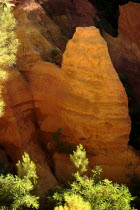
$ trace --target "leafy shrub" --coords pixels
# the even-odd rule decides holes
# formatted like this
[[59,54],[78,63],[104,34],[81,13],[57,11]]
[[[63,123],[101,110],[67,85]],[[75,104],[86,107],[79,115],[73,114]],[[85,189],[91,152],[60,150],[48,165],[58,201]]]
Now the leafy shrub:
[[73,145],[67,142],[61,141],[60,138],[62,135],[62,130],[60,127],[57,131],[52,134],[52,137],[55,142],[56,146],[56,150],[61,153],[65,153],[70,154],[73,150]]
[[[0,1],[0,81],[5,81],[7,78],[8,73],[3,69],[6,67],[14,66],[12,65],[15,64],[16,60],[16,55],[19,43],[17,38],[16,37],[14,30],[16,26],[16,21],[12,13],[11,8],[7,6],[9,1],[10,0],[4,0]],[[3,87],[2,83],[1,85],[0,83],[0,116],[1,118],[4,114],[4,110],[5,102],[4,103],[3,98],[1,95]]]
[[[98,210],[131,210],[135,208],[131,208],[130,203],[133,199],[127,187],[123,185],[115,184],[114,184],[110,181],[107,179],[102,180],[100,176],[101,171],[102,171],[100,167],[96,167],[96,169],[92,170],[92,174],[89,178],[86,174],[81,174],[87,169],[88,161],[84,161],[87,159],[85,151],[82,146],[83,145],[79,145],[73,155],[71,155],[71,158],[73,162],[79,162],[74,165],[78,168],[77,174],[76,172],[74,175],[75,180],[71,183],[70,182],[69,188],[63,189],[60,192],[56,192],[53,196],[54,200],[57,201],[57,205],[58,207],[54,210],[64,209],[64,210],[68,209],[72,209],[74,210],[79,209],[76,207],[82,203],[86,206],[85,209]],[[80,157],[79,153],[80,155],[81,153],[81,161],[79,161]],[[73,206],[73,208],[69,208],[69,206]],[[82,166],[84,170],[81,171]],[[79,207],[80,210],[82,208],[80,207]],[[78,157],[78,161],[77,161],[77,157]],[[78,201],[79,199],[79,203],[78,205]]]
[[59,53],[59,51],[55,49],[52,49],[51,52],[52,57],[53,56],[57,56]]
[[31,161],[29,155],[27,153],[23,153],[25,154],[22,157],[22,161],[18,161],[17,165],[16,163],[17,167],[17,172],[18,178],[19,176],[22,180],[25,177],[27,177],[32,183],[35,188],[37,185],[38,177],[36,173],[36,168],[35,164]]
[[68,38],[64,35],[62,35],[60,36],[61,40],[66,41],[68,41]]
[[39,208],[38,197],[32,195],[32,191],[33,191],[37,182],[37,177],[36,172],[35,165],[32,161],[31,162],[29,157],[30,156],[25,153],[22,157],[23,160],[18,162],[17,166],[18,168],[18,173],[19,177],[11,174],[7,174],[6,176],[0,175],[0,209],[3,210],[12,210],[33,209],[37,209]]
[[19,44],[18,39],[16,39],[16,34],[15,36],[14,30],[16,26],[16,21],[10,7],[6,6],[6,3],[10,2],[8,0],[4,0],[3,3],[0,3],[0,40],[0,66],[3,67],[11,66],[15,63],[16,59],[16,55],[18,46]]
[[91,206],[89,202],[85,202],[83,198],[79,195],[70,195],[70,196],[66,194],[65,196],[64,194],[64,199],[66,203],[65,206],[54,207],[56,208],[53,210],[91,210]]
[[33,186],[30,180],[26,177],[25,177],[22,179],[19,178],[19,177],[9,174],[5,176],[1,175],[0,178],[0,209],[2,208],[6,208],[9,210],[13,210],[24,209],[25,207],[31,209],[38,209],[39,206],[38,201],[38,197],[34,196],[33,196],[29,193],[33,190]]
[[73,152],[73,155],[70,155],[70,158],[73,163],[78,170],[81,174],[85,172],[86,171],[87,171],[88,162],[89,162],[86,156],[86,152],[82,145],[80,144],[81,145],[77,146],[77,150]]

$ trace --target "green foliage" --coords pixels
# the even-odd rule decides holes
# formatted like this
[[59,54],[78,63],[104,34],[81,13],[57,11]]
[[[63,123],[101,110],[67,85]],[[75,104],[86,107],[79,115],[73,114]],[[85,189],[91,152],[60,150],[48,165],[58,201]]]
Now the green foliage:
[[6,67],[11,66],[15,63],[16,59],[16,55],[18,46],[19,44],[18,39],[16,39],[16,36],[14,30],[16,25],[16,21],[13,15],[10,7],[6,6],[6,4],[3,4],[9,1],[4,1],[2,2],[4,3],[0,3],[0,12],[1,10],[0,17],[0,67]]
[[56,146],[56,150],[61,153],[66,153],[70,154],[73,150],[73,145],[69,143],[60,141],[60,137],[62,136],[62,130],[60,127],[56,132],[52,134],[52,137],[55,142]]
[[[131,210],[135,208],[131,208],[130,203],[133,199],[127,187],[123,185],[114,184],[110,181],[108,179],[102,180],[96,183],[94,178],[96,178],[94,176],[90,177],[90,178],[85,175],[83,176],[82,177],[78,171],[74,176],[75,177],[75,181],[70,185],[70,189],[65,189],[63,193],[60,194],[56,193],[54,195],[54,199],[57,200],[59,205],[63,205],[65,202],[65,198],[66,196],[70,197],[74,195],[77,195],[82,197],[86,202],[90,203],[91,207],[92,210]],[[96,172],[97,168],[95,171]]]
[[16,163],[17,167],[17,172],[18,178],[19,176],[22,180],[25,176],[26,177],[31,181],[34,186],[38,185],[37,184],[38,177],[36,173],[36,168],[35,164],[31,161],[29,155],[27,153],[24,153],[23,157],[22,155],[22,161],[18,161],[17,165]]
[[[2,82],[6,81],[8,75],[7,72],[4,71],[4,68],[7,67],[12,66],[16,61],[16,55],[19,43],[14,31],[16,24],[16,22],[11,10],[11,8],[9,5],[8,0],[3,0],[1,1],[0,2],[0,81]],[[3,87],[0,84],[0,116],[1,118],[4,114],[4,108],[5,104],[1,95]]]
[[51,51],[51,55],[55,57],[56,56],[60,53],[59,52],[57,49],[52,49]]
[[60,36],[61,40],[66,41],[68,41],[68,38],[64,35],[62,35]]
[[16,163],[17,168],[17,172],[18,178],[19,176],[22,180],[25,176],[26,177],[32,182],[33,186],[32,194],[37,195],[38,195],[39,186],[38,185],[38,177],[36,171],[36,164],[35,166],[34,162],[31,161],[29,155],[27,153],[24,153],[23,157],[22,155],[22,161],[18,161],[17,165]]
[[52,134],[52,136],[55,142],[58,143],[59,143],[59,138],[62,134],[62,128],[59,128],[57,131]]
[[19,177],[9,174],[5,176],[1,175],[0,178],[0,209],[16,210],[21,209],[21,210],[25,208],[28,209],[38,209],[39,206],[38,201],[38,197],[34,196],[33,196],[29,193],[33,190],[33,186],[30,180],[26,177],[25,177],[22,179],[19,178]]
[[81,172],[81,174],[86,171],[87,171],[87,167],[89,162],[86,156],[86,152],[82,145],[81,144],[77,146],[77,150],[73,152],[73,155],[70,155],[70,158],[73,163],[78,170],[80,174]]
[[0,210],[15,210],[34,209],[38,209],[39,207],[38,199],[40,199],[36,196],[33,196],[32,193],[35,187],[35,184],[37,184],[37,178],[35,165],[30,159],[29,155],[25,153],[22,157],[22,163],[20,160],[17,164],[18,170],[18,176],[15,176],[11,174],[7,174],[6,176],[2,175],[0,175]]
[[[100,176],[100,174],[102,170],[100,167],[96,167],[96,169],[92,171],[92,175],[89,177],[86,175],[81,174],[87,169],[88,162],[86,157],[86,153],[82,145],[79,145],[71,158],[71,159],[79,171],[73,175],[75,179],[74,181],[70,183],[69,188],[66,188],[60,191],[55,193],[53,197],[54,199],[57,203],[55,210],[65,210],[69,209],[76,210],[78,209],[77,206],[81,209],[80,205],[84,205],[85,209],[98,210],[134,210],[134,208],[131,208],[130,203],[133,199],[127,187],[123,185],[115,184],[114,184],[110,181],[107,179],[102,180]],[[82,166],[82,160],[85,166],[81,170]],[[81,153],[82,158],[80,156]],[[79,199],[79,203],[78,202]]]
[[91,206],[89,202],[85,202],[83,198],[79,195],[76,195],[72,194],[74,195],[69,195],[65,194],[64,197],[65,205],[63,206],[55,207],[55,209],[53,210],[91,210]]

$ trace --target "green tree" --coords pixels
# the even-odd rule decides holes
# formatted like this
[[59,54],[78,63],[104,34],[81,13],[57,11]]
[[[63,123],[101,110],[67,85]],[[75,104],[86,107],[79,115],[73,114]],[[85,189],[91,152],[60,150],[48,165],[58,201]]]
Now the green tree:
[[23,162],[19,161],[17,165],[19,177],[11,174],[7,174],[6,176],[0,175],[0,210],[15,210],[34,209],[38,209],[39,205],[38,201],[39,197],[32,195],[35,185],[34,187],[35,179],[37,182],[37,177],[35,168],[35,164],[32,162],[27,154],[24,154],[23,158]]
[[12,13],[11,7],[9,5],[8,0],[0,0],[0,117],[4,115],[4,108],[5,104],[2,97],[3,83],[7,80],[8,76],[7,72],[4,69],[8,67],[13,66],[14,63],[15,65],[16,59],[16,55],[19,43],[17,38],[16,37],[14,30],[16,26],[16,21]]
[[16,37],[14,30],[16,26],[16,21],[13,14],[10,6],[8,6],[8,0],[7,0],[0,2],[0,39],[0,67],[5,67],[12,66],[16,61],[16,55],[19,43],[17,38]]
[[86,170],[87,172],[87,167],[89,162],[86,156],[86,152],[82,145],[80,145],[82,144],[78,145],[76,151],[73,152],[73,155],[70,155],[70,158],[73,163],[78,170],[80,174],[81,172],[81,174],[84,173]]
[[22,157],[22,161],[18,161],[17,165],[16,163],[17,168],[17,172],[18,178],[19,176],[22,180],[25,176],[26,177],[29,179],[30,179],[30,180],[34,186],[35,188],[37,185],[38,181],[38,177],[36,173],[36,166],[32,160],[31,162],[29,155],[27,153],[23,153],[25,154]]

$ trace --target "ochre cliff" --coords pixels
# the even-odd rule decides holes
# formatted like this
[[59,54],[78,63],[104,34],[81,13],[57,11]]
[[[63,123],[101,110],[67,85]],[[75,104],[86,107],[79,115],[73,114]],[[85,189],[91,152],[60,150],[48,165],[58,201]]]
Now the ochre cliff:
[[136,100],[137,106],[140,105],[140,93],[139,89],[140,71],[140,18],[140,5],[139,3],[135,3],[129,2],[129,3],[122,6],[120,6],[120,13],[118,31],[119,34],[117,38],[114,38],[108,35],[109,34],[104,35],[105,38],[108,44],[109,50],[110,55],[114,66],[117,71],[126,74],[128,78],[128,81],[133,90],[136,97]]
[[[73,37],[68,43],[63,58],[62,67],[60,68],[56,65],[45,61],[54,62],[59,65],[61,64],[61,59],[67,40],[62,39],[61,28],[69,23],[69,29],[70,33],[68,37],[72,35],[76,26],[81,25],[90,25],[93,11],[95,12],[87,0],[80,1],[76,0],[73,3],[76,13],[72,13],[72,5],[66,4],[66,14],[60,14],[52,15],[50,8],[55,10],[55,4],[49,7],[49,1],[41,7],[40,4],[33,0],[25,0],[13,11],[18,23],[16,32],[21,44],[19,50],[17,63],[14,69],[7,69],[7,80],[2,82],[2,98],[5,104],[4,110],[4,114],[0,119],[0,145],[6,152],[1,156],[3,157],[7,154],[15,164],[25,150],[36,164],[41,186],[42,192],[56,184],[56,178],[61,180],[66,178],[71,174],[73,169],[69,159],[69,155],[57,151],[55,142],[52,136],[60,127],[63,131],[59,141],[75,146],[80,143],[86,148],[89,159],[91,168],[97,165],[101,165],[103,169],[104,175],[114,181],[123,182],[127,182],[125,175],[129,173],[140,172],[139,163],[140,157],[128,144],[131,125],[128,113],[128,107],[127,98],[124,89],[112,64],[108,53],[108,49],[106,43],[97,29],[93,27],[77,28]],[[77,6],[81,3],[87,5],[86,14],[90,15],[86,20],[84,17],[83,7]],[[53,57],[51,52],[55,49],[59,52],[57,56]],[[110,50],[114,39],[111,37],[110,46]],[[117,62],[118,57],[113,54]],[[81,14],[80,19],[77,14]],[[71,21],[75,23],[71,26]]]
[[[58,65],[61,65],[62,57],[62,53],[64,52],[66,44],[68,40],[73,34],[77,26],[86,26],[92,25],[92,18],[94,13],[95,15],[95,10],[92,6],[87,0],[83,0],[80,2],[77,0],[72,2],[64,1],[65,0],[59,1],[58,0],[52,1],[40,1],[44,3],[39,4],[34,0],[24,0],[18,5],[14,11],[15,18],[16,18],[18,23],[16,32],[19,39],[21,43],[20,49],[18,53],[17,68],[22,71],[28,70],[29,67],[43,59],[45,61],[54,62]],[[52,53],[53,50],[57,50],[58,54],[57,56],[53,56]]]
[[[91,166],[100,165],[104,168],[104,175],[107,176],[115,181],[117,175],[117,181],[121,181],[126,182],[125,174],[127,173],[127,165],[131,163],[139,170],[138,164],[139,158],[128,146],[130,127],[130,122],[128,112],[127,98],[123,87],[113,67],[108,53],[107,46],[97,29],[93,27],[87,28],[77,28],[73,38],[69,41],[63,56],[63,61],[61,69],[53,64],[43,62],[31,68],[30,72],[25,73],[31,88],[37,119],[42,134],[42,142],[51,153],[54,163],[54,170],[57,178],[62,179],[70,175],[71,166],[67,168],[68,162],[68,156],[64,154],[58,153],[55,149],[55,144],[52,138],[52,134],[61,128],[63,134],[60,140],[67,143],[74,145],[81,143],[87,150],[91,162]],[[130,172],[132,172],[132,167]]]
[[11,157],[10,158],[13,164],[16,164],[19,159],[20,159],[23,152],[27,152],[35,163],[37,168],[38,175],[40,180],[40,188],[42,193],[46,191],[46,187],[50,188],[56,184],[56,180],[51,171],[48,165],[47,158],[45,154],[40,145],[39,140],[40,138],[38,134],[39,133],[38,129],[36,125],[37,123],[35,118],[34,109],[34,105],[31,91],[29,85],[25,80],[23,76],[15,69],[8,69],[5,70],[7,78],[1,83],[2,91],[2,99],[4,103],[3,115],[0,119],[0,144],[6,153],[7,157]]
[[[67,40],[62,40],[61,37],[61,32],[59,28],[51,19],[45,12],[41,6],[33,0],[25,0],[14,10],[14,14],[16,19],[17,19],[17,26],[16,33],[21,43],[18,54],[17,67],[19,70],[24,71],[28,70],[30,67],[36,63],[41,61],[42,59],[46,61],[55,62],[59,65],[61,63],[62,51],[60,50],[64,50]],[[54,58],[53,58],[51,53],[54,49],[58,51],[58,55]]]

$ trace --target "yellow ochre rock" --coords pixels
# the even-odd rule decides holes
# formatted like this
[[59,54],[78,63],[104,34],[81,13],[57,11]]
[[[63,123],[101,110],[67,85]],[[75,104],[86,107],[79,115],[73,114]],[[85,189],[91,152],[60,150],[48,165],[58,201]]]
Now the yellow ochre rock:
[[[62,134],[61,141],[76,145],[80,143],[87,149],[91,162],[91,166],[100,165],[104,168],[104,174],[113,180],[126,182],[125,171],[127,166],[131,161],[136,166],[139,161],[139,159],[128,145],[130,129],[130,121],[128,113],[128,106],[127,97],[124,89],[112,64],[108,53],[108,49],[106,43],[98,31],[95,27],[86,27],[84,28],[77,28],[73,37],[68,43],[63,57],[62,68],[59,68],[53,64],[43,62],[31,68],[27,75],[33,96],[33,99],[38,123],[43,136],[42,140],[50,152],[54,150],[53,140],[51,137],[52,133],[56,132],[59,128],[62,128]],[[69,166],[66,168],[68,160],[65,156],[66,155],[55,152],[53,156],[55,165],[55,170],[57,177],[61,179],[70,174]]]

